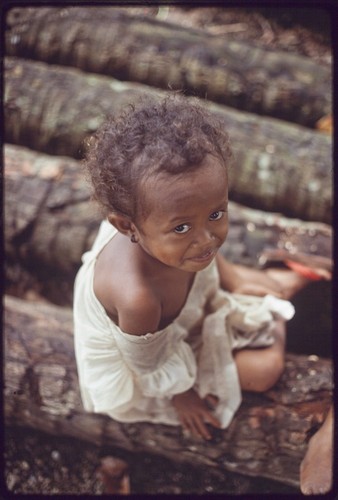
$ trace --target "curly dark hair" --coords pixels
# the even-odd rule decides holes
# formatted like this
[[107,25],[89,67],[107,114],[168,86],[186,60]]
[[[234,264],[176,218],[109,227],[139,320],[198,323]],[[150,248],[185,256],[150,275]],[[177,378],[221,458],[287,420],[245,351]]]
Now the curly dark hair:
[[174,94],[161,99],[155,98],[142,98],[137,104],[129,105],[119,116],[111,117],[100,127],[92,138],[86,153],[84,164],[93,187],[93,197],[100,205],[104,215],[114,212],[126,215],[133,220],[145,210],[141,207],[140,184],[151,175],[163,172],[174,175],[198,168],[209,153],[217,157],[226,170],[232,157],[228,136],[221,122],[204,108],[187,98]]

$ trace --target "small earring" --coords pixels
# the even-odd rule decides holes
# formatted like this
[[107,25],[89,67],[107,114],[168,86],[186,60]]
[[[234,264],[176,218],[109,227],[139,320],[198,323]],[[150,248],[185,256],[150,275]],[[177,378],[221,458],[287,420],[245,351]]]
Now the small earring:
[[137,243],[137,239],[135,235],[136,234],[132,234],[130,239],[132,243]]

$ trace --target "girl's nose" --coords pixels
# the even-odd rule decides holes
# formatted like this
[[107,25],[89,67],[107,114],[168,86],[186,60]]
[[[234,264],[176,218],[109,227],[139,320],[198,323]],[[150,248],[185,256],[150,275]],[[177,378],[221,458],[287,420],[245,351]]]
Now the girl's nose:
[[200,231],[196,232],[193,244],[201,246],[209,244],[209,243],[215,239],[215,236],[213,232],[209,229],[201,229]]

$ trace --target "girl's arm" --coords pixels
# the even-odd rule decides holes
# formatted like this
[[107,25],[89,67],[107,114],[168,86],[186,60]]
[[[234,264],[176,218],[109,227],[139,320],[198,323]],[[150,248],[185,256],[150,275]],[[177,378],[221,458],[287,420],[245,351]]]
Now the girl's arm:
[[220,278],[220,284],[223,289],[233,293],[239,293],[263,296],[267,294],[272,294],[283,299],[283,287],[278,281],[270,277],[266,272],[256,269],[238,265],[229,262],[222,254],[218,253],[216,257],[216,262],[218,267]]

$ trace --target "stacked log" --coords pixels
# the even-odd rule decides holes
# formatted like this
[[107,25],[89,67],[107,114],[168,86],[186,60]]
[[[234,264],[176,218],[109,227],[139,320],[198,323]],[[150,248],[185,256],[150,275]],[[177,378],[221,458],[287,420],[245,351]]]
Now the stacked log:
[[307,445],[308,435],[322,423],[330,403],[332,392],[332,361],[313,356],[295,356],[288,353],[285,373],[276,386],[262,396],[244,394],[243,402],[230,426],[224,430],[215,430],[211,441],[200,441],[183,434],[181,427],[142,423],[125,424],[115,421],[104,415],[84,412],[81,405],[74,356],[72,333],[72,315],[70,310],[40,303],[34,304],[7,296],[5,304],[5,420],[7,424],[31,427],[51,434],[72,436],[97,444],[137,452],[142,451],[163,456],[181,462],[238,472],[251,476],[261,476],[299,487],[299,466]]
[[[302,219],[330,223],[332,219],[332,152],[331,137],[296,125],[289,124],[270,118],[262,118],[211,103],[201,102],[219,117],[230,135],[235,155],[235,163],[230,173],[230,196],[232,200],[261,210],[281,212],[290,217],[298,217]],[[5,65],[6,86],[5,91],[5,137],[7,142],[21,145],[50,154],[81,157],[81,146],[109,114],[114,114],[123,106],[142,95],[161,95],[149,87],[122,83],[108,78],[83,73],[76,70],[13,58],[9,58]]]
[[135,81],[162,88],[179,89],[236,108],[255,113],[272,116],[312,127],[323,116],[331,112],[331,72],[325,65],[321,66],[307,58],[292,54],[264,50],[258,47],[231,40],[224,41],[221,37],[211,36],[201,30],[195,30],[142,16],[134,16],[114,7],[88,8],[84,7],[44,8],[14,9],[8,17],[8,27],[6,39],[6,48],[8,55],[37,59],[54,64],[75,66],[87,72],[105,74],[121,80]]
[[[211,442],[198,442],[182,433],[181,427],[147,424],[121,424],[105,416],[85,412],[81,405],[73,350],[71,305],[73,280],[83,253],[93,244],[102,216],[92,204],[79,159],[83,157],[87,140],[107,117],[144,95],[162,96],[168,88],[203,97],[201,104],[219,116],[231,136],[236,162],[230,174],[230,231],[222,252],[235,263],[257,266],[263,251],[272,249],[296,255],[302,253],[331,258],[332,244],[332,150],[331,137],[308,129],[331,112],[331,69],[299,56],[265,50],[172,24],[130,15],[124,10],[105,6],[100,8],[76,7],[13,8],[7,14],[5,77],[5,141],[5,194],[5,238],[7,290],[27,290],[22,282],[35,286],[46,297],[68,306],[63,308],[44,303],[5,297],[5,424],[31,427],[53,434],[62,434],[131,451],[146,451],[184,462],[273,479],[299,487],[299,463],[304,455],[309,435],[322,423],[332,398],[332,361],[312,355],[287,355],[286,371],[276,386],[263,395],[244,394],[243,402],[228,430],[215,431]],[[326,294],[325,303],[330,304],[330,294]],[[299,123],[285,123],[275,117]],[[322,282],[328,293],[329,282]],[[332,329],[325,325],[326,336]]]
[[90,203],[90,192],[79,162],[67,157],[59,157],[43,155],[24,148],[12,146],[5,146],[5,197],[6,203],[5,226],[5,249],[7,257],[15,261],[31,262],[40,263],[41,267],[46,266],[50,269],[56,269],[62,273],[71,273],[80,263],[82,254],[90,247],[96,234],[98,226],[102,217]]
[[[45,298],[57,304],[69,307],[72,303],[74,278],[81,262],[81,255],[90,248],[97,233],[102,217],[98,209],[90,200],[90,190],[85,180],[79,162],[68,157],[59,157],[44,155],[16,146],[7,145],[4,150],[5,164],[5,249],[6,253],[5,272],[7,293],[33,300]],[[326,224],[287,218],[278,213],[263,212],[245,207],[234,202],[229,202],[230,227],[227,239],[221,250],[231,262],[257,267],[264,251],[288,252],[294,260],[298,255],[305,254],[330,260],[332,256],[332,228]],[[313,283],[296,298],[294,303],[298,313],[288,325],[288,348],[295,352],[329,355],[331,351],[331,282]],[[306,318],[310,323],[306,325],[303,311],[307,311]],[[319,348],[316,340],[320,335],[321,341]]]
[[[8,264],[16,262],[28,269],[36,269],[36,274],[42,271],[45,273],[41,281],[46,278],[46,273],[66,276],[71,283],[80,264],[82,254],[90,248],[96,235],[102,216],[99,210],[90,200],[90,189],[84,177],[80,162],[68,157],[58,157],[41,154],[18,146],[6,145],[4,149],[5,167],[4,171],[6,212],[5,217],[5,248]],[[229,234],[223,250],[226,256],[234,262],[253,266],[257,266],[260,253],[267,248],[278,248],[295,254],[300,252],[331,257],[332,229],[328,224],[313,222],[306,222],[296,219],[289,219],[278,213],[268,213],[247,208],[231,201],[229,207],[230,227]]]

